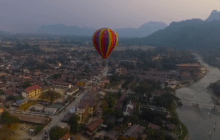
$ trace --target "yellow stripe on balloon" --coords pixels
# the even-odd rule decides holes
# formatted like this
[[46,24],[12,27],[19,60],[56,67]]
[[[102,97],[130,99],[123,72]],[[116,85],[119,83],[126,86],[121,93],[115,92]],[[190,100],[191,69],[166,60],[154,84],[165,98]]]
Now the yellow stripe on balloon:
[[109,40],[108,38],[109,41],[107,42],[109,42],[107,50],[106,56],[109,54],[110,48],[112,44],[112,35],[110,29],[108,27],[107,31],[108,29],[108,34]]
[[103,57],[102,46],[101,48],[102,43],[101,45],[102,41],[101,43],[102,39],[102,34],[104,30],[105,29],[101,29],[100,33],[99,34],[99,38],[98,36],[99,40],[99,46],[101,53],[102,58]]

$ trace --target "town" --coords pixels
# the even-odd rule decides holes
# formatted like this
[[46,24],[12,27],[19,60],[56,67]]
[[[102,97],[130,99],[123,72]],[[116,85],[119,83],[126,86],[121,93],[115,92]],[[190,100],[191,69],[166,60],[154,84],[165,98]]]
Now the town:
[[185,126],[180,122],[174,108],[182,106],[181,100],[175,96],[175,90],[188,84],[197,81],[207,73],[206,68],[199,64],[192,53],[185,50],[179,50],[168,48],[153,48],[146,50],[128,48],[126,47],[122,50],[115,50],[106,61],[103,61],[91,44],[91,42],[85,41],[78,41],[71,39],[39,37],[22,37],[14,39],[3,38],[0,43],[1,50],[0,65],[0,139],[39,140],[80,140],[99,139],[113,140],[117,139],[122,140],[134,140],[157,139],[176,140],[183,139],[187,136],[188,132]]

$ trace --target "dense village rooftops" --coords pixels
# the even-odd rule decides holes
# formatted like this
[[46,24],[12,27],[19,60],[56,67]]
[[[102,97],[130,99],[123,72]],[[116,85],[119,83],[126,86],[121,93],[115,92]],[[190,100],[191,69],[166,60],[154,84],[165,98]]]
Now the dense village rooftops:
[[160,128],[160,126],[150,123],[149,122],[148,127],[154,129],[155,130],[159,130]]
[[69,86],[70,84],[71,83],[57,81],[53,81],[53,84],[56,85]]
[[29,92],[37,89],[41,87],[38,85],[34,85],[25,89],[28,93]]
[[196,63],[192,64],[177,64],[177,66],[194,66],[198,67],[202,66]]
[[125,132],[123,136],[127,137],[131,137],[138,138],[139,134],[143,134],[143,132],[145,129],[145,127],[138,125],[134,125],[132,126]]
[[100,117],[99,119],[98,119],[90,124],[88,125],[88,129],[91,131],[93,131],[100,125],[104,122]]

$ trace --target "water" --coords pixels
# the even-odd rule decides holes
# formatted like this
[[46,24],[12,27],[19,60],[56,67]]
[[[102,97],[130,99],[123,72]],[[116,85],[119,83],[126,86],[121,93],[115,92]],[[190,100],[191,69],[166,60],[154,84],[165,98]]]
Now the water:
[[[218,110],[220,111],[220,107],[206,89],[207,86],[211,83],[220,80],[220,70],[216,68],[210,66],[202,61],[200,57],[196,55],[201,64],[205,66],[208,69],[209,73],[199,81],[187,87],[184,87],[180,89],[176,90],[176,94],[181,100],[183,104],[183,105],[181,109],[177,108],[176,110],[179,116],[179,118],[184,124],[187,128],[189,132],[189,136],[190,140],[209,140],[207,139],[215,140],[219,140],[220,138],[220,112],[214,112],[210,109],[213,109],[214,105],[215,105]],[[193,103],[197,103],[197,101],[199,105],[199,109],[197,110],[193,107],[192,106]]]

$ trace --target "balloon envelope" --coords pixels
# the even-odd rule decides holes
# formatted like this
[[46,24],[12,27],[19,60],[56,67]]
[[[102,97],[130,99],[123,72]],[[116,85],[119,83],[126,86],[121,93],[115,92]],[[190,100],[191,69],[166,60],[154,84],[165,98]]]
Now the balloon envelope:
[[118,36],[116,32],[111,29],[107,28],[102,28],[98,30],[93,34],[93,44],[98,53],[100,54],[103,59],[106,59],[115,48],[117,46],[118,40]]

